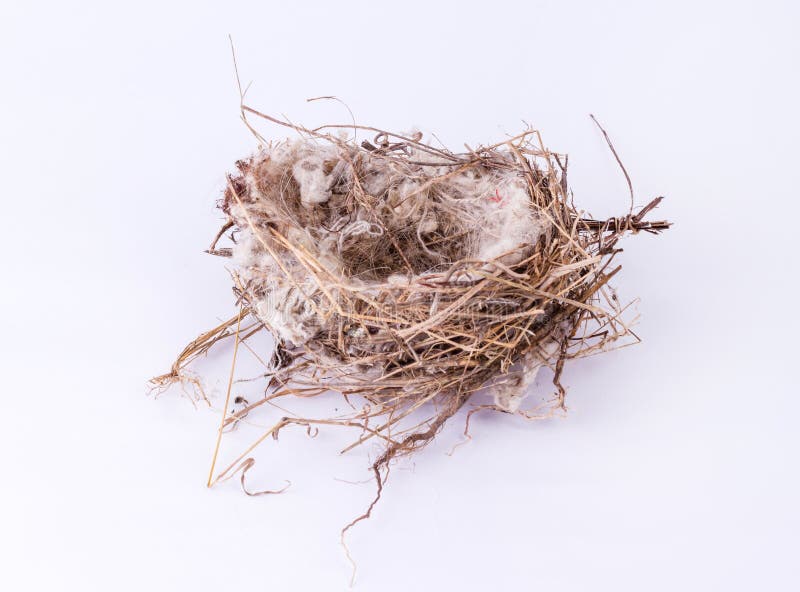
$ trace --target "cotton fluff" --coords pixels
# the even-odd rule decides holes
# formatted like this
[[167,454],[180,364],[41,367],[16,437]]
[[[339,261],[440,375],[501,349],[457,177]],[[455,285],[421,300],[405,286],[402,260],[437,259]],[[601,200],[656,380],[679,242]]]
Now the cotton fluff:
[[[279,338],[298,346],[307,342],[331,312],[332,303],[321,295],[317,281],[304,265],[293,256],[277,262],[272,253],[286,251],[286,245],[272,239],[254,239],[253,227],[269,224],[294,247],[312,255],[325,271],[338,276],[345,285],[383,284],[388,281],[411,282],[421,277],[434,276],[460,259],[485,261],[488,269],[495,260],[505,265],[515,264],[528,254],[549,225],[533,210],[525,180],[514,170],[471,169],[454,174],[452,167],[440,165],[441,158],[422,151],[412,151],[408,160],[421,164],[412,167],[362,155],[344,159],[334,146],[302,140],[290,140],[266,148],[247,161],[242,194],[226,206],[240,231],[233,255],[241,271],[242,281],[260,285],[253,308],[259,317]],[[403,243],[373,266],[366,263],[373,254],[387,250],[388,233]],[[473,281],[475,273],[455,277],[456,281]]]

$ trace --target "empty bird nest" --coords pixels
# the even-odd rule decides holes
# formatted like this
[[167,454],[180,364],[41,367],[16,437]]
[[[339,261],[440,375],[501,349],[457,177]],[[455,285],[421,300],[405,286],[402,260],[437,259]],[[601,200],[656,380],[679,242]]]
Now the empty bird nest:
[[[564,407],[565,392],[560,380],[565,361],[609,348],[631,332],[620,314],[623,310],[608,282],[621,269],[613,264],[619,241],[627,233],[658,233],[670,224],[644,220],[661,198],[621,217],[598,220],[587,217],[574,207],[567,188],[566,158],[546,150],[537,131],[528,130],[501,143],[456,153],[424,143],[420,133],[402,135],[363,126],[327,126],[313,130],[283,122],[245,107],[245,111],[292,128],[298,137],[263,145],[256,154],[237,163],[238,173],[230,175],[220,206],[227,219],[208,252],[232,259],[234,288],[241,312],[190,343],[168,373],[153,380],[159,388],[179,381],[199,383],[185,367],[222,339],[238,344],[263,328],[274,336],[275,346],[264,382],[264,398],[231,412],[226,404],[223,427],[231,425],[255,407],[283,397],[343,396],[351,412],[326,419],[281,418],[260,441],[290,424],[345,426],[359,430],[356,444],[371,440],[383,444],[372,466],[380,492],[382,471],[391,460],[427,444],[449,419],[479,391],[491,395],[483,408],[525,415],[521,403],[540,368],[547,366],[554,370],[553,408]],[[217,477],[223,477],[253,465],[246,453]],[[426,418],[410,427],[399,422],[421,411]],[[371,139],[358,143],[344,134],[349,130]],[[233,243],[228,248],[217,245],[227,233]]]

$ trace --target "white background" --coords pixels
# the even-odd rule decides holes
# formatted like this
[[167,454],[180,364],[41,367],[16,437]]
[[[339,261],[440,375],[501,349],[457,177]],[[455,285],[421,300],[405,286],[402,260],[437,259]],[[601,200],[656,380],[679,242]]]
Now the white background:
[[[338,542],[340,528],[365,508],[375,489],[338,481],[368,479],[369,446],[339,457],[340,435],[324,431],[311,441],[298,429],[268,443],[251,475],[254,489],[293,481],[285,495],[247,498],[233,481],[208,491],[205,486],[218,415],[174,393],[148,398],[146,380],[166,367],[188,339],[235,311],[223,260],[202,254],[221,219],[214,206],[232,163],[256,146],[238,118],[238,103],[227,35],[232,34],[252,106],[308,124],[350,120],[339,103],[305,103],[310,96],[337,95],[349,104],[360,123],[433,132],[452,148],[497,140],[531,122],[552,149],[569,153],[576,202],[598,217],[625,213],[628,198],[624,179],[588,113],[603,121],[634,180],[639,206],[660,193],[668,197],[655,215],[676,222],[664,236],[628,238],[617,284],[624,299],[639,298],[641,345],[568,365],[568,417],[535,423],[490,414],[474,416],[471,443],[445,455],[462,437],[463,413],[426,449],[394,471],[372,519],[353,530],[349,545],[359,566],[356,590],[799,590],[798,388],[796,383],[798,167],[798,10],[794,2],[380,2],[210,3],[5,2],[0,9],[0,193],[2,204],[0,500],[0,586],[7,590],[345,590],[351,573]],[[230,352],[221,351],[206,367],[218,408]],[[223,441],[228,458],[244,442]],[[545,379],[536,387],[542,397],[553,390]],[[283,131],[262,126],[263,134],[279,138]]]

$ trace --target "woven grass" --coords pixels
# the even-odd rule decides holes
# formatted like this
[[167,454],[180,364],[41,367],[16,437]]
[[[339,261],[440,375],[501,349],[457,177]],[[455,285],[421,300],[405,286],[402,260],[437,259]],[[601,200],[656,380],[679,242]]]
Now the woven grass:
[[[252,465],[251,450],[287,426],[341,426],[357,430],[358,436],[349,448],[377,440],[383,449],[372,465],[380,496],[383,472],[392,460],[423,447],[479,390],[493,395],[493,403],[479,407],[527,416],[520,404],[538,369],[549,365],[554,371],[552,408],[564,408],[566,393],[561,381],[565,362],[612,348],[633,335],[609,281],[621,270],[614,262],[621,237],[642,232],[656,234],[669,227],[668,222],[644,220],[662,198],[620,217],[598,220],[585,216],[573,204],[567,187],[567,158],[546,149],[538,132],[531,129],[497,144],[456,153],[424,143],[420,134],[406,135],[355,125],[306,129],[243,106],[243,112],[290,128],[300,139],[264,145],[257,155],[237,163],[238,173],[229,176],[221,207],[228,219],[208,251],[234,260],[233,283],[241,312],[189,343],[167,374],[152,380],[158,389],[179,382],[201,385],[185,368],[219,342],[243,343],[262,330],[271,331],[276,343],[265,379],[264,398],[225,414],[221,430],[232,425],[259,406],[288,397],[344,397],[351,411],[328,419],[283,417],[213,480],[245,473]],[[521,207],[506,194],[524,191],[524,210],[504,219],[504,207]],[[370,139],[357,144],[341,132],[369,134]],[[424,412],[425,420],[408,425],[402,420]],[[234,241],[230,247],[217,246],[226,233]]]

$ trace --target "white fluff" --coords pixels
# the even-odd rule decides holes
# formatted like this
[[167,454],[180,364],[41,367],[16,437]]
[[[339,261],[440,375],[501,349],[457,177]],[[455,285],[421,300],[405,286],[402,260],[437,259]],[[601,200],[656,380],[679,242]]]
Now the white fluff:
[[[268,165],[267,170],[277,172],[274,179],[257,179],[252,171],[244,178],[250,194],[263,199],[231,207],[230,213],[241,230],[232,254],[244,283],[251,281],[264,288],[264,296],[253,304],[254,312],[282,339],[300,346],[313,338],[316,330],[332,312],[329,295],[322,294],[315,280],[301,264],[291,258],[277,262],[268,253],[262,239],[256,239],[249,228],[250,220],[257,216],[270,218],[278,215],[278,205],[264,195],[269,183],[298,183],[301,204],[311,210],[331,200],[334,185],[352,165],[341,158],[335,147],[297,139],[269,146],[253,158]],[[474,220],[476,226],[464,243],[464,258],[487,262],[487,269],[491,269],[492,259],[511,266],[532,252],[536,242],[550,224],[539,217],[532,205],[526,182],[516,172],[500,170],[477,172],[471,169],[455,174],[450,166],[437,166],[442,157],[413,149],[410,160],[435,164],[425,168],[426,176],[410,177],[393,168],[377,169],[360,180],[364,191],[390,206],[398,227],[416,227],[420,244],[425,245],[424,235],[436,232],[440,224],[428,194],[435,183],[437,199],[464,213],[465,219]],[[384,229],[360,209],[355,217],[332,227],[316,228],[313,233],[303,228],[290,227],[286,232],[288,242],[315,255],[318,262],[331,274],[340,276],[344,267],[340,258],[345,246],[361,240],[382,240]],[[498,396],[504,408],[517,405],[514,393],[504,391]],[[380,281],[411,283],[415,277],[396,273]],[[478,278],[465,273],[453,276],[453,281],[473,281]],[[533,380],[536,371],[532,365],[525,373]],[[354,278],[341,278],[354,284],[364,283]],[[295,282],[286,278],[283,270],[289,270]]]
[[563,332],[555,331],[553,336],[526,355],[519,363],[516,369],[510,372],[490,388],[496,406],[505,411],[513,413],[518,411],[522,402],[527,396],[529,387],[533,384],[541,368],[549,364],[558,353],[563,336]]

